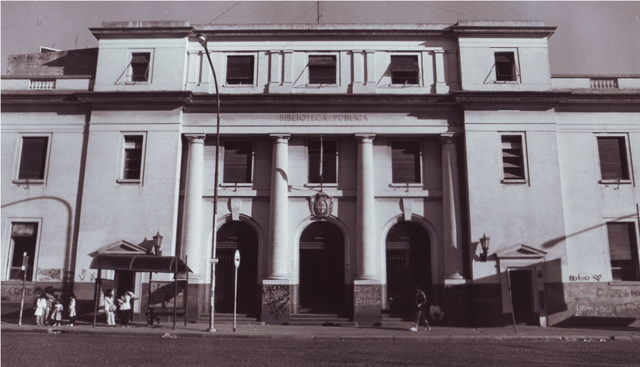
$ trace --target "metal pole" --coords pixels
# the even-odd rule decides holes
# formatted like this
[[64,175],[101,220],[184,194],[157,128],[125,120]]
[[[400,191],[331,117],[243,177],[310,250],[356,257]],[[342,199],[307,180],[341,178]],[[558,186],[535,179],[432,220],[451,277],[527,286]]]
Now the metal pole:
[[211,288],[210,311],[210,326],[208,330],[210,332],[216,332],[214,321],[215,307],[215,271],[218,260],[216,256],[216,251],[217,233],[216,229],[217,221],[217,214],[219,163],[220,129],[220,97],[216,73],[211,59],[209,53],[207,45],[207,37],[200,33],[197,37],[199,43],[204,47],[207,57],[214,79],[217,106],[216,111],[217,122],[216,135],[215,171],[214,174],[214,190],[213,213],[213,221],[212,248],[211,269]]
[[187,324],[187,311],[188,291],[189,279],[188,256],[185,255],[185,267],[186,277],[184,290],[183,297],[184,319],[184,325],[186,328]]
[[22,321],[24,305],[24,301],[26,289],[26,277],[28,266],[28,259],[27,252],[23,252],[23,264],[22,268],[23,272],[23,279],[21,299],[21,303],[19,319],[19,326],[23,325],[22,324]]
[[518,334],[517,324],[516,323],[514,310],[512,296],[511,288],[510,273],[508,267],[506,270],[507,274],[507,278],[509,291],[509,299],[511,308],[512,320],[514,328],[516,334]]
[[236,332],[237,321],[237,295],[238,275],[238,267],[236,267],[235,270],[235,280],[234,299],[234,319],[233,332]]
[[178,285],[178,262],[176,259],[175,263],[174,280],[174,294],[173,321],[173,330],[177,329],[176,328],[177,308],[177,297],[178,291],[177,293]]

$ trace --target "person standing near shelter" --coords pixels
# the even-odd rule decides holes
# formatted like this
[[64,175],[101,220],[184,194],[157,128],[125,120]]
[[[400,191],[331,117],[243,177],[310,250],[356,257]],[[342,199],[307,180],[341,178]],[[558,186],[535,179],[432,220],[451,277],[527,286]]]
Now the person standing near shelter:
[[409,330],[414,331],[418,331],[419,324],[422,319],[426,325],[425,330],[431,330],[430,326],[425,316],[424,310],[424,306],[427,302],[427,298],[425,294],[420,285],[416,285],[416,291],[415,303],[416,313],[414,326]]
[[62,319],[63,306],[57,298],[54,302],[53,310],[51,314],[52,326],[60,326],[60,323]]
[[115,313],[117,309],[115,303],[113,290],[109,289],[106,293],[104,300],[104,311],[106,316],[108,327],[115,327],[116,325]]
[[69,326],[72,327],[74,326],[76,318],[76,298],[75,294],[72,293],[70,296],[69,307],[68,305],[69,319]]
[[35,306],[35,311],[36,321],[37,325],[41,327],[45,326],[44,323],[44,319],[45,311],[47,303],[46,297],[44,293],[41,293],[39,297],[37,298]]
[[123,325],[122,328],[129,328],[129,322],[131,318],[132,304],[131,302],[138,299],[133,292],[127,291],[118,301],[120,304],[120,308]]

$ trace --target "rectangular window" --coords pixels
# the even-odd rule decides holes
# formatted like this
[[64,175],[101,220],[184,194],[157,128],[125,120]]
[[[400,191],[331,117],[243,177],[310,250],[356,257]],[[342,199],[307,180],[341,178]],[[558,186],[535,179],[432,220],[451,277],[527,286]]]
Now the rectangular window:
[[33,272],[34,260],[36,249],[38,229],[38,223],[12,223],[11,235],[11,239],[13,250],[11,261],[9,279],[17,279],[22,280],[23,276],[22,266],[23,264],[23,257],[25,253],[28,257],[26,279],[28,281],[33,281]]
[[22,137],[22,146],[18,176],[18,179],[23,179],[44,180],[49,137],[26,137]]
[[392,183],[420,183],[421,181],[420,166],[420,141],[397,141],[392,143]]
[[399,84],[403,85],[408,84],[419,84],[419,73],[418,56],[391,56],[391,60],[390,67],[392,84]]
[[234,85],[252,85],[254,82],[254,56],[227,56],[227,68],[226,83]]
[[131,67],[131,73],[130,80],[133,82],[144,82],[149,81],[149,77],[150,61],[151,54],[148,52],[136,52],[131,54],[132,56],[130,67]]
[[224,144],[224,168],[223,183],[248,183],[252,182],[252,155],[253,147],[251,141],[226,141]]
[[635,281],[640,280],[639,262],[638,255],[638,247],[636,239],[635,227],[635,223],[629,222],[611,222],[607,224],[610,257],[612,272],[612,277],[614,280],[631,281]]
[[122,178],[126,180],[140,180],[142,171],[143,141],[143,136],[139,135],[128,135],[124,137],[124,151],[123,174]]
[[524,152],[521,135],[504,135],[501,137],[502,143],[502,154],[503,166],[504,180],[522,180],[526,179],[524,161]]
[[309,56],[309,61],[308,65],[309,71],[309,84],[336,84],[336,56]]
[[515,60],[515,56],[514,52],[495,52],[495,61],[496,77],[496,81],[517,81],[518,75]]
[[629,180],[630,178],[625,141],[625,137],[597,137],[600,162],[601,176],[603,180]]
[[[319,140],[308,141],[309,170],[308,183],[320,183],[322,174],[322,183],[337,183],[337,145],[336,141],[323,141],[321,146],[321,141]],[[322,155],[322,166],[321,163],[321,153]]]

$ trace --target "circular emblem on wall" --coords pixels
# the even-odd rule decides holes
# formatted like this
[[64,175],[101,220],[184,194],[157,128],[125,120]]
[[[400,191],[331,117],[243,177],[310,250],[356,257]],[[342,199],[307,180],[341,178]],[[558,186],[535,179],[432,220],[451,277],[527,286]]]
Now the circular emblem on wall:
[[325,219],[331,216],[333,208],[333,199],[324,192],[320,192],[310,198],[309,203],[311,214],[315,217],[321,219]]

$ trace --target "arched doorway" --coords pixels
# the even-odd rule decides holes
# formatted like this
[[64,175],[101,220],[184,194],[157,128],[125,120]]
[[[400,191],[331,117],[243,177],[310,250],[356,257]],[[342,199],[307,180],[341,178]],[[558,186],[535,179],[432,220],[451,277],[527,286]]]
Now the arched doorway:
[[234,256],[236,250],[240,250],[241,260],[238,271],[238,285],[237,308],[239,313],[254,315],[258,314],[257,279],[258,251],[258,239],[256,233],[249,224],[239,221],[231,221],[221,226],[217,234],[217,256],[219,261],[216,267],[216,312],[225,313],[232,313],[234,304],[235,271]]
[[413,307],[416,285],[421,285],[427,294],[428,299],[432,299],[430,241],[428,233],[417,223],[404,221],[393,226],[387,234],[386,243],[387,297],[391,312],[403,313],[410,312]]
[[344,239],[342,233],[336,226],[329,222],[319,221],[311,224],[303,231],[300,241],[300,273],[299,298],[300,312],[321,313],[339,313],[343,311],[344,289]]

